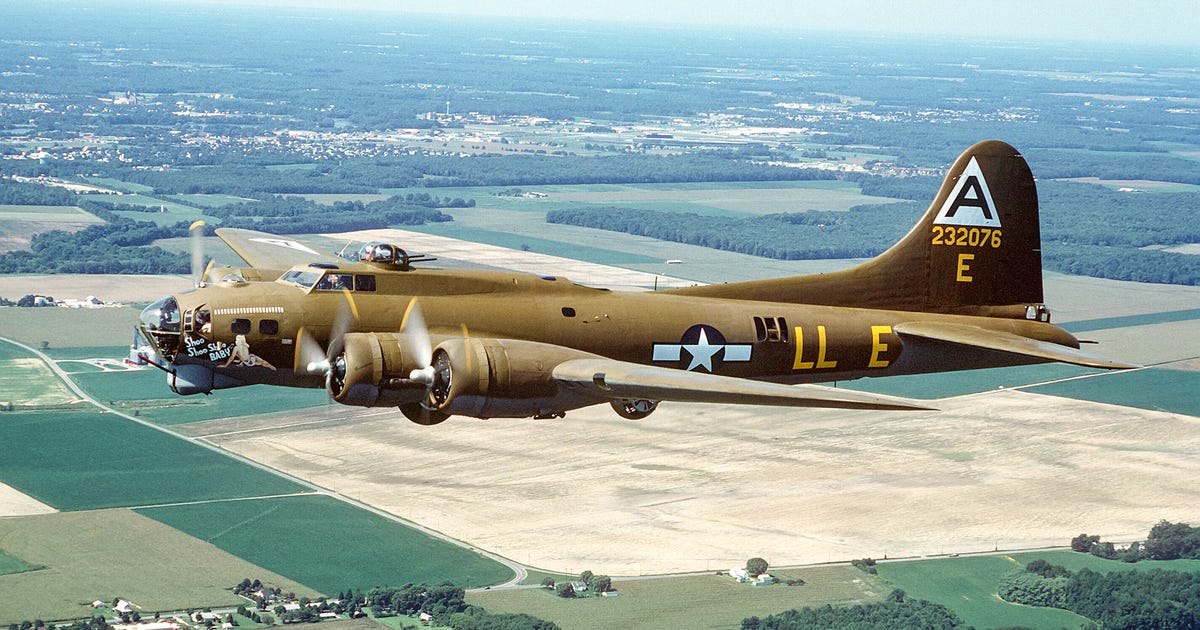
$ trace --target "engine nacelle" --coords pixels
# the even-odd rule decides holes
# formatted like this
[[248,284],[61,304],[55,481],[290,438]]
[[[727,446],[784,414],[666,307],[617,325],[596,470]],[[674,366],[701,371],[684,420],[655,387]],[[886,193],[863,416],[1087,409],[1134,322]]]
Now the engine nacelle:
[[563,387],[553,378],[553,370],[560,362],[577,358],[596,358],[588,353],[543,343],[515,340],[457,338],[445,341],[436,347],[433,356],[434,380],[422,405],[428,410],[445,415],[462,415],[480,418],[505,417],[547,417],[561,415],[566,411],[604,401],[592,394]]
[[347,333],[335,341],[329,350],[329,367],[326,382],[328,392],[335,401],[346,405],[376,407],[396,406],[415,403],[425,399],[427,388],[425,383],[409,380],[409,374],[417,367],[407,336],[391,333]]

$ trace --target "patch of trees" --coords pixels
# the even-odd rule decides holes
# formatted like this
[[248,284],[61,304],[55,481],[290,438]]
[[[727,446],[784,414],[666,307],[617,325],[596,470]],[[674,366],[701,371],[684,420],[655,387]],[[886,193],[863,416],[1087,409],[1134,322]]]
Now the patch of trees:
[[745,569],[750,576],[757,576],[766,573],[769,567],[768,562],[764,559],[760,557],[754,557],[747,560],[745,567]]
[[433,616],[432,624],[451,627],[457,630],[503,630],[525,628],[537,630],[557,630],[557,625],[528,615],[520,614],[496,614],[465,603],[463,589],[447,582],[436,586],[421,584],[408,584],[399,588],[374,588],[364,594],[347,594],[343,597],[365,601],[376,614],[391,611],[397,614],[417,615],[423,612]]
[[872,257],[882,252],[902,236],[919,217],[923,207],[908,203],[857,206],[845,212],[815,211],[746,217],[708,216],[691,213],[670,213],[615,207],[555,210],[547,213],[547,222],[610,230],[717,249],[786,260]]
[[883,603],[838,607],[827,605],[821,607],[793,609],[763,618],[755,617],[744,619],[741,626],[742,630],[806,630],[812,628],[844,628],[894,630],[938,628],[943,629],[968,628],[967,624],[946,607],[928,601],[910,599],[900,588],[892,591]]
[[1100,537],[1095,535],[1081,534],[1072,539],[1071,548],[1077,552],[1090,553],[1099,557],[1127,562],[1136,562],[1144,560],[1200,559],[1200,528],[1191,526],[1186,523],[1172,523],[1163,519],[1151,529],[1144,543],[1135,542],[1123,550],[1117,550],[1111,542],[1101,542]]
[[[211,156],[212,164],[197,165],[195,156],[174,155],[171,151],[146,158],[149,163],[171,163],[173,168],[134,170],[120,164],[89,165],[97,174],[151,187],[155,194],[223,194],[249,197],[264,193],[283,194],[376,193],[382,189],[420,187],[503,186],[570,184],[643,183],[733,181],[781,181],[835,179],[836,173],[814,169],[800,169],[763,164],[760,156],[729,152],[691,153],[667,156],[634,154],[597,157],[588,156],[520,154],[464,156],[419,153],[367,158],[353,158],[271,167],[268,156]],[[25,168],[32,174],[52,174],[69,178],[77,172],[78,164],[50,162]]]
[[851,565],[869,574],[874,575],[878,573],[876,566],[877,562],[872,558],[865,558],[861,559],[856,559],[851,561]]
[[[373,617],[384,618],[399,615],[415,616],[425,612],[432,617],[432,625],[449,627],[455,630],[558,630],[558,625],[524,614],[501,614],[491,613],[480,607],[467,605],[464,600],[465,590],[447,581],[438,585],[408,584],[401,587],[375,587],[365,592],[352,589],[338,593],[337,598],[332,600],[321,599],[311,602],[306,598],[299,598],[300,609],[288,610],[280,603],[273,608],[283,623],[315,623],[321,621],[320,613],[328,611],[357,618],[365,615],[364,608],[369,608]],[[258,610],[264,611],[272,601],[296,599],[293,593],[280,593],[278,589],[264,586],[260,581],[247,578],[233,588],[234,592],[255,601]],[[253,613],[239,608],[238,613],[252,618]],[[268,595],[265,600],[260,594]]]
[[9,205],[75,206],[77,198],[75,194],[62,187],[47,186],[29,182],[22,182],[6,179],[0,187],[0,204]]
[[[1146,249],[1150,245],[1167,246],[1200,242],[1200,193],[1130,194],[1074,182],[1046,182],[1040,186],[1043,257],[1044,268],[1064,273],[1121,280],[1200,286],[1200,256]],[[555,210],[547,213],[547,222],[598,228],[777,259],[863,258],[876,256],[903,236],[927,207],[926,202],[915,202],[856,206],[845,212],[813,211],[746,217],[709,216],[609,207]],[[928,180],[862,178],[865,193],[905,198],[932,199]]]
[[[593,594],[600,594],[613,590],[611,577],[604,575],[597,575],[589,570],[585,570],[579,576],[578,581],[587,587],[584,593]],[[554,589],[558,596],[564,598],[574,598],[580,596],[571,581],[564,581],[556,584],[550,577],[543,581],[543,586]]]
[[1187,573],[1157,569],[1146,571],[1114,571],[1103,574],[1086,568],[1075,572],[1037,560],[1003,578],[998,590],[999,595],[1007,601],[1028,605],[1062,608],[1093,620],[1108,628],[1156,628],[1164,630],[1200,628],[1200,573]]
[[259,230],[279,234],[295,234],[384,228],[397,225],[418,225],[426,223],[450,221],[454,218],[440,211],[438,207],[470,207],[473,202],[447,198],[439,199],[435,197],[409,194],[408,199],[396,196],[366,203],[359,201],[336,202],[332,206],[324,205],[299,197],[260,196],[261,200],[222,206],[205,212],[221,219],[221,226]]
[[44,274],[65,273],[100,274],[116,273],[139,274],[179,274],[188,272],[190,264],[188,258],[148,244],[154,240],[186,233],[186,226],[163,227],[151,223],[115,217],[109,224],[93,225],[72,234],[59,230],[33,235],[29,249],[0,254],[0,273],[40,273]]

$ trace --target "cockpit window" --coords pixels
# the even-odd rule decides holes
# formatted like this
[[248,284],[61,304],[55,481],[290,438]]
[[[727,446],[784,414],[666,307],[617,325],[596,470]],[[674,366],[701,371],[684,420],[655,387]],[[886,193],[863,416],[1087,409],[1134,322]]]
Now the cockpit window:
[[321,277],[321,272],[313,271],[292,270],[283,274],[278,281],[300,287],[306,290],[312,288]]
[[348,290],[353,289],[353,275],[342,273],[328,273],[317,282],[315,289],[319,291],[325,290],[334,291]]

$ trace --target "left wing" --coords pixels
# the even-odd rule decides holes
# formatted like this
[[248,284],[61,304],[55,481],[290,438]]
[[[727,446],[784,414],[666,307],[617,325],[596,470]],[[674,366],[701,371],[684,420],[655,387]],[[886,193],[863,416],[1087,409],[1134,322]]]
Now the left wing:
[[271,269],[287,269],[297,264],[317,262],[337,263],[340,259],[330,253],[322,253],[300,242],[281,236],[257,231],[233,228],[220,228],[214,231],[229,247],[251,267]]
[[564,361],[553,369],[553,376],[558,381],[610,400],[639,399],[672,401],[875,410],[932,410],[932,408],[900,398],[807,385],[794,386],[638,364],[600,358],[581,358]]

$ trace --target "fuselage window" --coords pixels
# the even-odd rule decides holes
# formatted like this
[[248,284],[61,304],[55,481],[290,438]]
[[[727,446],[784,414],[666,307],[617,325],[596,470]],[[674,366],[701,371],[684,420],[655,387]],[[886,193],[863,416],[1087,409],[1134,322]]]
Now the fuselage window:
[[265,335],[277,335],[279,331],[279,321],[272,319],[264,319],[259,322],[259,333]]
[[357,291],[372,292],[376,290],[376,277],[373,275],[354,275],[355,283],[355,290]]
[[561,312],[564,317],[575,317],[576,313],[575,309],[571,307],[562,307]]
[[781,342],[786,343],[789,338],[786,319],[782,317],[753,317],[756,339],[760,342]]
[[239,318],[232,320],[231,331],[235,334],[248,334],[251,330],[251,323],[249,319]]

